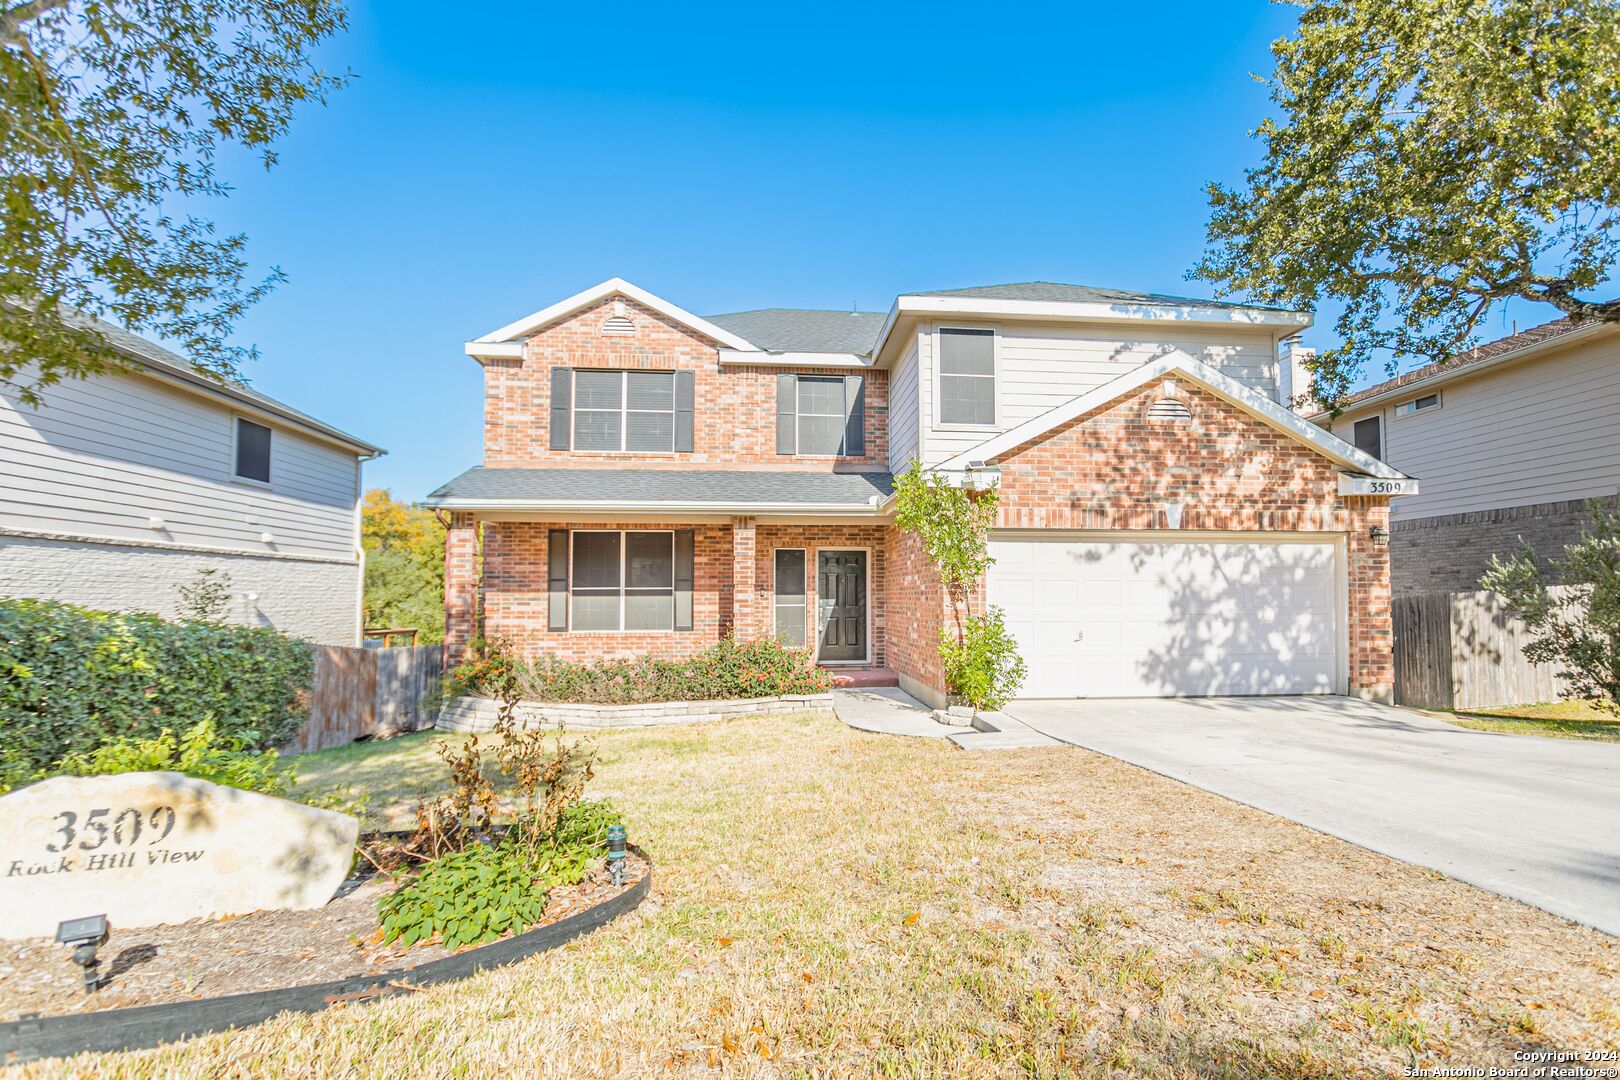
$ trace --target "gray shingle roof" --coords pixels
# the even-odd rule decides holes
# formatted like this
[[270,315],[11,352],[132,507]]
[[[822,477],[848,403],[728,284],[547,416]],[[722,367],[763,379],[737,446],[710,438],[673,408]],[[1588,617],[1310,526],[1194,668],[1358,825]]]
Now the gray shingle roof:
[[706,316],[707,320],[747,340],[760,348],[775,352],[831,352],[865,354],[873,347],[886,315],[880,312],[779,309],[763,309],[726,314]]
[[384,450],[257,391],[238,381],[220,379],[201,372],[185,358],[116,325],[82,312],[74,312],[70,320],[95,329],[115,348],[137,364],[179,379],[192,385],[259,408],[271,414],[320,432],[365,454],[383,454]]
[[707,506],[795,505],[803,508],[866,506],[874,495],[886,497],[893,491],[893,477],[887,473],[836,473],[801,471],[729,471],[580,468],[494,468],[479,466],[468,470],[429,494],[424,505],[475,507],[482,504],[494,506],[528,503],[568,506],[599,506],[606,510],[630,503],[677,503]]
[[1046,302],[1114,303],[1160,305],[1188,305],[1274,312],[1288,310],[1283,308],[1241,304],[1213,300],[1039,281],[973,287],[906,294],[920,296],[1015,300]]
[[1341,407],[1345,407],[1384,393],[1425,381],[1432,377],[1445,374],[1504,355],[1577,330],[1580,326],[1565,318],[1539,325],[1514,335],[1496,340],[1460,353],[1442,362],[1424,365],[1350,395]]

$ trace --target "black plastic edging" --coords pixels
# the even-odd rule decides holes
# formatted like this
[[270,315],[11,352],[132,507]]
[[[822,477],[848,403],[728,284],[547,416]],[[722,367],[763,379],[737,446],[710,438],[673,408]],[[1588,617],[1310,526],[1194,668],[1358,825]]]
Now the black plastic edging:
[[464,978],[484,970],[507,965],[568,942],[639,906],[651,887],[652,869],[649,859],[645,875],[626,892],[559,921],[516,936],[410,968],[334,981],[199,1000],[12,1021],[0,1025],[0,1063],[9,1065],[42,1058],[61,1057],[84,1052],[110,1052],[145,1048],[204,1034],[251,1026],[282,1012],[319,1012],[334,1004],[365,1002],[412,991],[422,986]]

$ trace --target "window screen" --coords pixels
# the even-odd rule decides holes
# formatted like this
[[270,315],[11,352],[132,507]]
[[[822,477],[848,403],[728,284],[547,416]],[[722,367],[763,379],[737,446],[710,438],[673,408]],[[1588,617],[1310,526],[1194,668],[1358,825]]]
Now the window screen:
[[801,648],[807,646],[806,623],[806,552],[802,549],[776,549],[775,554],[774,581],[776,637],[784,644]]
[[577,370],[574,374],[574,450],[591,452],[672,452],[675,446],[676,428],[675,374],[671,372],[640,372]]
[[940,332],[939,382],[940,386],[939,423],[993,425],[995,420],[994,332],[990,330],[942,328]]
[[1376,458],[1382,458],[1381,437],[1381,419],[1375,416],[1355,422],[1353,429],[1353,443],[1357,449]]
[[672,630],[674,625],[675,568],[674,563],[674,533],[667,531],[646,532],[576,531],[572,534],[572,629],[577,631]]
[[835,456],[841,454],[845,430],[844,381],[842,377],[801,376],[798,380],[797,397],[797,415],[798,431],[797,450],[798,454]]
[[270,478],[271,428],[238,417],[236,424],[235,476],[267,483]]

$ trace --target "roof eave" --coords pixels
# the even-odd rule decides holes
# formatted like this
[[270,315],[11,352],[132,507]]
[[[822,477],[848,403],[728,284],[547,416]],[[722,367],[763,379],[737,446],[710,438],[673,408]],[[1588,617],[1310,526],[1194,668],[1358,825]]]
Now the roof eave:
[[747,352],[729,349],[720,349],[718,363],[728,366],[775,366],[800,368],[807,367],[863,369],[873,367],[872,358],[853,353],[792,351],[777,352],[761,351]]
[[836,515],[862,514],[880,516],[883,498],[859,503],[811,504],[792,502],[680,501],[653,500],[649,501],[602,500],[598,501],[513,499],[454,497],[436,498],[430,495],[421,505],[433,509],[473,511],[479,510],[500,511],[574,512],[586,513],[667,511],[697,513]]
[[510,342],[524,338],[541,328],[614,294],[623,295],[725,346],[741,351],[760,351],[754,344],[684,309],[621,278],[614,277],[479,337],[467,345],[469,355],[479,355],[471,352],[472,346]]
[[[1588,325],[1511,350],[1491,358],[1473,363],[1458,363],[1454,361],[1432,375],[1397,386],[1392,386],[1347,404],[1338,414],[1342,417],[1378,404],[1382,405],[1394,398],[1403,398],[1417,391],[1494,369],[1503,365],[1529,359],[1563,345],[1598,335],[1603,331],[1617,329],[1613,323],[1593,323]],[[1314,423],[1330,417],[1330,410],[1321,410],[1307,417]]]

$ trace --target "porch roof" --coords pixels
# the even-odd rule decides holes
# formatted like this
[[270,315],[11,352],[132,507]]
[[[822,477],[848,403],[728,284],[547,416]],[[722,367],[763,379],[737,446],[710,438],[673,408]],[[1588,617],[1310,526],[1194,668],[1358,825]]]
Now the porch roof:
[[422,504],[432,508],[470,510],[674,510],[754,513],[776,511],[839,513],[874,513],[893,490],[893,477],[887,472],[838,473],[805,471],[477,467],[471,468],[431,493]]

